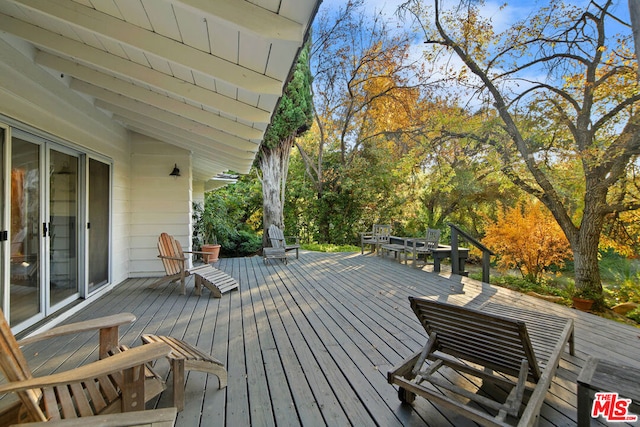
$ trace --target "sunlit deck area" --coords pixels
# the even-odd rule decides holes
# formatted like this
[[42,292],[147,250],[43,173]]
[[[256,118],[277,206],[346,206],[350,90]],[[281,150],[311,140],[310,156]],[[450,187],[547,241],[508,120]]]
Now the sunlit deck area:
[[[421,296],[473,307],[489,302],[574,318],[576,355],[564,354],[559,369],[542,407],[540,425],[576,425],[576,378],[588,355],[618,360],[626,365],[637,365],[640,352],[640,329],[462,277],[419,270],[371,254],[347,253],[333,254],[302,252],[298,260],[291,256],[288,265],[276,260],[265,264],[261,257],[222,259],[215,265],[240,281],[240,288],[215,299],[205,289],[201,298],[194,295],[193,278],[189,278],[186,296],[181,296],[176,285],[164,285],[156,289],[146,289],[153,279],[130,279],[67,321],[72,322],[120,312],[131,312],[137,316],[137,322],[121,329],[121,342],[133,346],[139,345],[142,332],[169,335],[186,340],[224,362],[228,371],[228,387],[219,391],[217,377],[195,372],[189,372],[186,387],[186,408],[178,417],[177,426],[277,426],[292,425],[319,426],[394,426],[409,425],[456,426],[474,424],[418,397],[413,407],[400,404],[395,387],[386,383],[387,370],[421,348],[426,343],[426,335],[409,306],[407,296]],[[32,345],[23,349],[36,374],[71,367],[96,358],[97,338],[86,334],[72,339]],[[157,408],[171,406],[171,392],[168,388],[154,404]],[[161,374],[169,375],[168,364],[164,362],[156,366]]]

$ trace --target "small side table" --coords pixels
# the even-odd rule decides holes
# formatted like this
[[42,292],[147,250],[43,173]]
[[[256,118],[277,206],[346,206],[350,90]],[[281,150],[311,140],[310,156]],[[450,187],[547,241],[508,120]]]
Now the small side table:
[[591,413],[593,398],[596,392],[614,392],[618,393],[620,397],[631,399],[630,412],[636,414],[640,414],[640,370],[607,360],[603,360],[589,356],[578,377],[577,382],[577,404],[578,426],[589,426],[591,422]]

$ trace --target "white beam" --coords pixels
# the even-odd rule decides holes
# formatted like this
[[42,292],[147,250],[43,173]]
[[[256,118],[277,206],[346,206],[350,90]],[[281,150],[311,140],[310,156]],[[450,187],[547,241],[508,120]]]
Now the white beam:
[[[103,108],[109,108],[114,110],[113,120],[118,120],[126,124],[134,124],[140,127],[150,130],[158,131],[169,134],[175,138],[176,143],[182,141],[188,142],[188,145],[180,145],[181,148],[195,151],[199,150],[203,152],[214,153],[222,160],[226,162],[232,162],[236,165],[244,164],[246,162],[252,162],[255,157],[255,153],[251,152],[244,152],[236,150],[231,151],[226,147],[222,147],[214,141],[209,140],[167,123],[144,116],[106,104]],[[105,103],[101,101],[96,101],[97,106],[101,106]]]
[[124,122],[130,130],[146,135],[175,146],[191,151],[192,157],[211,163],[212,175],[230,170],[241,173],[248,173],[253,163],[252,161],[237,162],[228,162],[218,156],[218,152],[211,150],[203,150],[199,149],[195,150],[189,141],[173,135],[168,132],[162,131],[144,124],[137,123],[133,120],[115,115],[114,119]]
[[[126,45],[174,63],[193,69],[249,91],[256,93],[263,93],[280,96],[283,88],[283,82],[250,69],[246,68],[161,35],[121,20],[92,8],[67,0],[9,0],[15,3],[57,19],[71,25],[79,27],[98,35]],[[214,69],[216,74],[211,74]]]
[[221,130],[244,139],[260,141],[263,136],[264,132],[220,116],[216,114],[133,84],[65,59],[41,51],[36,58],[36,63],[56,70],[92,85],[103,88],[109,91],[173,113],[177,115]]
[[170,124],[174,126],[217,142],[222,147],[226,147],[230,150],[247,151],[257,151],[259,144],[223,132],[216,129],[157,108],[114,93],[78,80],[73,79],[71,83],[71,89],[87,94],[110,105]]
[[92,47],[80,42],[66,38],[60,35],[0,13],[0,29],[32,43],[40,47],[77,60],[108,73],[112,73],[123,78],[129,78],[138,82],[203,105],[253,123],[269,123],[271,119],[271,113],[190,83]]
[[182,7],[193,11],[208,18],[220,19],[243,30],[249,31],[265,39],[291,41],[302,45],[304,34],[304,30],[302,25],[263,8],[246,1],[212,0],[169,0],[174,6]]

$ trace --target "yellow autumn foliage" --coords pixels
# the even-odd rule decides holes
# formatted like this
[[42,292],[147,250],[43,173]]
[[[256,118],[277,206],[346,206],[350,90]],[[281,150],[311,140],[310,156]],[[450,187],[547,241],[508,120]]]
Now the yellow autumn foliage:
[[485,237],[482,242],[498,255],[498,268],[502,270],[517,269],[528,279],[534,281],[539,280],[542,274],[551,265],[562,266],[571,255],[570,245],[562,230],[549,211],[540,202],[528,200],[512,208],[503,209],[495,221],[491,221],[485,229]]

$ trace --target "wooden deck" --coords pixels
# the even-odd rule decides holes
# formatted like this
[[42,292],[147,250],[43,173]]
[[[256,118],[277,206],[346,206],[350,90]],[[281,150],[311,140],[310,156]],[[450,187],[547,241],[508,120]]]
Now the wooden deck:
[[[374,255],[314,253],[303,251],[297,261],[292,257],[287,265],[275,260],[265,265],[261,257],[222,259],[215,265],[240,281],[239,290],[224,294],[220,299],[210,298],[207,289],[200,298],[194,295],[193,278],[189,278],[186,296],[181,296],[176,285],[164,285],[152,290],[145,287],[154,279],[130,279],[71,318],[68,322],[121,312],[133,312],[139,320],[121,331],[122,343],[140,346],[140,333],[169,334],[186,340],[224,362],[227,366],[229,383],[226,389],[218,390],[217,378],[196,372],[189,373],[186,388],[186,408],[178,417],[177,426],[283,426],[294,425],[317,426],[398,426],[405,425],[462,426],[472,424],[419,398],[413,407],[400,405],[395,388],[386,382],[386,373],[390,368],[423,346],[426,341],[425,334],[409,306],[407,296],[424,296],[452,303],[479,306],[487,301],[568,317],[575,319],[576,357],[565,354],[541,411],[540,425],[572,426],[576,424],[576,378],[588,355],[619,360],[628,365],[637,366],[640,353],[640,329],[458,276],[450,277],[416,269]],[[87,334],[69,340],[25,347],[24,351],[36,372],[45,373],[60,368],[68,368],[96,358],[97,337]],[[154,404],[158,407],[170,406],[171,396],[168,390]],[[164,361],[157,366],[160,372],[167,374],[169,366]]]

